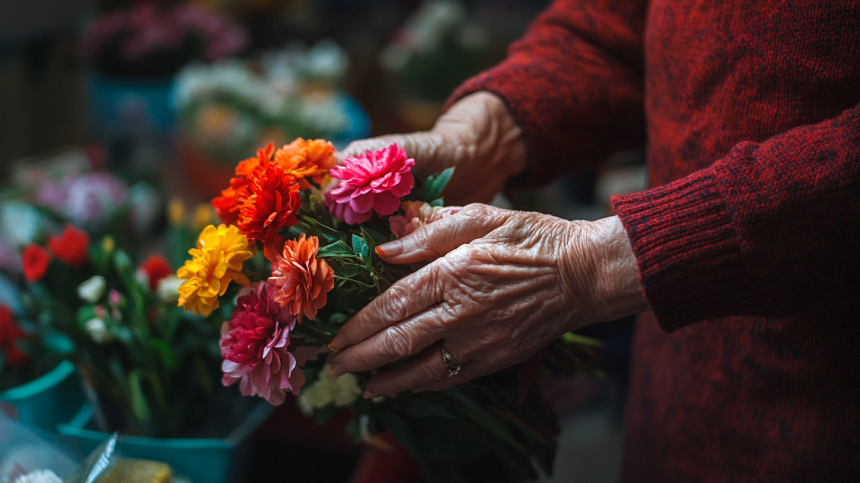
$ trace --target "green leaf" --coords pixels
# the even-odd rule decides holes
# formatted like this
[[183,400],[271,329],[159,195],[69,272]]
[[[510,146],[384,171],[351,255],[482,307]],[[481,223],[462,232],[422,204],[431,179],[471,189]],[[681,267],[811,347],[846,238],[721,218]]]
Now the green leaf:
[[576,334],[572,332],[568,332],[563,335],[561,340],[567,345],[580,345],[588,347],[601,348],[605,345],[601,341],[587,337]]
[[154,350],[159,353],[167,370],[172,371],[179,367],[176,355],[172,347],[161,340],[152,337],[148,337],[147,340],[148,345]]
[[[386,243],[391,239],[379,231],[373,228],[365,226],[361,226],[361,230],[364,237],[366,241],[370,238],[375,242],[375,245],[378,245]],[[370,235],[370,237],[367,236]]]
[[96,306],[92,305],[84,305],[78,309],[76,316],[77,322],[81,327],[85,326],[86,322],[96,317],[95,312]]
[[42,342],[46,348],[55,353],[67,355],[73,353],[75,349],[75,343],[66,335],[60,332],[55,331],[51,331],[43,335]]
[[352,263],[344,263],[335,268],[335,273],[339,276],[345,278],[351,278],[357,276],[366,271],[366,267],[365,266]]
[[424,201],[429,203],[439,198],[440,198],[442,192],[453,174],[454,168],[451,167],[434,176],[432,175],[428,177],[424,189]]
[[151,418],[151,411],[143,390],[142,383],[142,371],[136,370],[129,373],[129,381],[132,410],[136,418],[142,422],[149,422]]
[[308,227],[309,231],[328,242],[345,241],[345,237],[343,233],[333,228],[324,225],[314,219],[314,218],[302,215],[298,215],[298,218],[302,224]]
[[444,202],[442,198],[438,198],[429,203],[429,204],[434,207],[442,207],[444,206]]
[[322,247],[318,250],[317,255],[318,258],[355,258],[354,254],[346,244],[344,241],[338,241]]
[[354,252],[364,259],[369,259],[370,250],[366,241],[362,238],[354,234],[353,233],[352,240],[352,245]]

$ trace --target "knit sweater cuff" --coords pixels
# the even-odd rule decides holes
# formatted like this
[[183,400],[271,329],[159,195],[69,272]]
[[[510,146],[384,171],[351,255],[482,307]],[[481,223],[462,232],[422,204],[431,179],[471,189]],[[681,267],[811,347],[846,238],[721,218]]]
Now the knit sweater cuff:
[[670,332],[693,322],[729,314],[737,308],[737,294],[744,290],[737,281],[743,280],[741,252],[731,218],[717,184],[713,170],[709,168],[663,186],[639,193],[612,197],[612,203],[625,228],[637,260],[641,285],[663,330]]

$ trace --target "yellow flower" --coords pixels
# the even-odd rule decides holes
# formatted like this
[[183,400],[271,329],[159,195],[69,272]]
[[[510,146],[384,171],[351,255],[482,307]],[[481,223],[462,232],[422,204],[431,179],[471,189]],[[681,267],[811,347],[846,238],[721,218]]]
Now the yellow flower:
[[219,306],[218,298],[224,294],[230,282],[235,281],[243,286],[250,283],[246,276],[241,273],[244,261],[254,256],[248,245],[248,238],[234,226],[226,226],[222,224],[216,228],[212,225],[207,226],[201,233],[197,241],[197,248],[188,251],[193,258],[177,271],[178,278],[187,280],[179,287],[179,297],[178,306],[183,306],[186,310],[206,316]]

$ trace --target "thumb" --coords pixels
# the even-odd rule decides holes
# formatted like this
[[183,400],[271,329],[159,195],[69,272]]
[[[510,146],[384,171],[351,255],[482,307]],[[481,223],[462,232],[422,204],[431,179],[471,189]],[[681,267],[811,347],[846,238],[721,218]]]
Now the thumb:
[[399,239],[384,244],[377,247],[377,252],[386,262],[398,264],[414,263],[436,259],[461,246],[486,235],[503,224],[507,219],[507,211],[487,205],[479,204],[472,204],[463,208],[460,212],[429,224],[419,227],[412,233]]

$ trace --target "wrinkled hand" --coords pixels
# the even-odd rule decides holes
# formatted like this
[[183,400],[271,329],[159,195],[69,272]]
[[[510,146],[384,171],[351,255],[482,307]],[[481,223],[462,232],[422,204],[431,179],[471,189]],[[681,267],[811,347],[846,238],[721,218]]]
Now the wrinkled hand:
[[[385,260],[391,263],[433,262],[397,282],[358,313],[340,331],[331,344],[341,349],[332,359],[333,374],[368,371],[411,356],[419,356],[407,364],[376,374],[366,386],[364,396],[386,395],[409,390],[441,390],[522,362],[562,334],[590,323],[609,320],[649,308],[638,282],[636,263],[630,245],[617,217],[591,222],[572,222],[541,214],[504,210],[484,205],[469,205],[457,214],[417,229],[413,234],[381,246]],[[449,379],[441,356],[441,340],[463,369]]]
[[[453,166],[455,171],[444,192],[446,204],[461,205],[474,201],[488,202],[502,189],[506,181],[523,170],[526,164],[526,150],[520,129],[504,103],[498,96],[485,92],[478,92],[463,98],[442,115],[430,131],[407,134],[389,135],[353,142],[338,154],[340,162],[347,156],[355,156],[369,150],[378,150],[395,143],[406,151],[408,155],[416,160],[415,173],[434,174]],[[481,183],[475,184],[475,179],[480,179]]]

